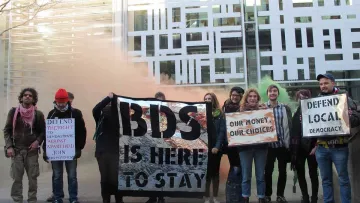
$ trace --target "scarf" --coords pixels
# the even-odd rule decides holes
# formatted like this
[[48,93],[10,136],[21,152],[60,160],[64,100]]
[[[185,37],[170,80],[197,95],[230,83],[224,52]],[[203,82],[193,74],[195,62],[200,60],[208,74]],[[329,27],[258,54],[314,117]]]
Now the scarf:
[[231,102],[231,100],[229,99],[225,101],[224,105],[223,109],[224,107],[224,112],[227,113],[238,112],[240,110],[240,106],[238,102],[238,104]]
[[54,105],[55,109],[56,109],[61,112],[64,112],[68,110],[69,109],[69,105],[68,104],[62,109],[59,108],[56,104],[55,102]]
[[216,117],[220,116],[221,112],[220,109],[213,109],[212,114],[213,118],[218,118]]
[[260,108],[259,104],[258,104],[254,106],[250,105],[247,103],[240,109],[243,111],[248,111],[259,110],[259,106]]
[[17,117],[18,113],[20,113],[21,118],[25,125],[28,125],[31,129],[31,135],[32,133],[32,129],[35,117],[36,106],[31,105],[29,108],[25,108],[20,104],[16,109],[13,118],[13,137],[14,135],[16,125]]

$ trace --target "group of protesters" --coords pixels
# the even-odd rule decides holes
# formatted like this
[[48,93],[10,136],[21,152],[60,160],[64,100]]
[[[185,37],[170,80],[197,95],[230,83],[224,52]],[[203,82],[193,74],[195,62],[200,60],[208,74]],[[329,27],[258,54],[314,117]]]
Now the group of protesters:
[[[205,203],[213,202],[218,203],[217,198],[220,160],[222,154],[227,154],[230,165],[227,186],[234,182],[241,181],[241,188],[236,192],[233,187],[226,187],[226,202],[237,202],[248,203],[251,192],[252,167],[254,161],[257,193],[259,203],[270,203],[272,194],[272,178],[275,160],[277,160],[279,173],[277,185],[276,198],[276,203],[287,203],[284,193],[287,179],[287,166],[290,162],[290,169],[296,171],[302,195],[301,203],[318,203],[318,192],[319,186],[318,171],[319,167],[322,181],[324,203],[335,203],[334,196],[332,164],[334,164],[337,171],[340,189],[340,198],[342,203],[351,203],[351,187],[348,173],[349,139],[350,135],[346,136],[324,136],[320,138],[313,138],[303,137],[302,126],[302,112],[300,101],[304,99],[309,99],[313,96],[309,89],[301,89],[296,92],[296,99],[300,104],[293,115],[288,105],[278,102],[279,88],[275,85],[269,85],[267,91],[268,102],[260,103],[261,99],[258,91],[253,88],[245,90],[239,87],[235,87],[230,90],[230,98],[226,100],[222,109],[214,93],[209,93],[204,96],[204,101],[212,102],[214,125],[216,131],[215,144],[209,147],[208,165]],[[252,145],[236,147],[227,147],[225,113],[253,111],[272,108],[274,113],[278,141],[273,143]],[[347,93],[337,87],[334,76],[328,73],[316,76],[320,87],[320,97]],[[350,127],[356,127],[360,125],[360,117],[356,105],[352,99],[348,97]],[[308,191],[305,170],[306,160],[308,164],[312,191],[311,197]],[[209,199],[210,181],[213,185],[213,199]],[[230,194],[235,192],[236,195]]]
[[[347,165],[349,152],[347,137],[305,138],[302,134],[302,116],[300,104],[293,115],[289,106],[278,101],[280,92],[277,85],[270,85],[267,89],[268,102],[260,103],[262,99],[257,89],[251,88],[245,90],[240,87],[233,87],[228,98],[221,107],[216,95],[212,93],[208,93],[203,96],[204,102],[212,103],[212,126],[208,126],[208,130],[213,130],[212,137],[209,137],[208,163],[206,179],[205,203],[218,203],[219,175],[222,155],[226,154],[230,164],[230,168],[226,185],[226,203],[248,203],[251,193],[252,166],[254,161],[257,193],[259,203],[269,203],[273,194],[272,179],[275,161],[277,160],[279,172],[276,195],[276,203],[287,203],[284,193],[286,185],[288,162],[291,169],[297,172],[302,195],[302,203],[317,203],[319,183],[318,176],[318,167],[321,175],[323,189],[324,203],[334,203],[332,163],[334,164],[338,174],[340,189],[341,203],[351,203],[351,189]],[[46,147],[45,117],[41,111],[37,110],[38,94],[34,88],[24,88],[18,97],[19,105],[10,109],[4,129],[5,147],[5,155],[12,159],[11,170],[11,177],[13,181],[11,189],[11,196],[14,202],[18,203],[23,202],[23,187],[22,182],[25,170],[29,179],[28,203],[37,203],[37,178],[39,174],[39,164],[38,160],[41,146],[44,161],[49,162]],[[104,203],[110,203],[113,194],[117,203],[123,203],[123,194],[118,189],[119,146],[118,121],[112,117],[112,108],[117,108],[112,105],[113,92],[106,97],[93,108],[93,114],[96,124],[94,138],[96,142],[95,155],[98,163],[101,179],[101,195]],[[63,183],[63,172],[64,164],[67,173],[70,203],[78,203],[77,159],[81,158],[81,152],[85,145],[87,133],[82,112],[71,105],[74,95],[64,89],[60,89],[55,93],[54,107],[48,114],[47,119],[73,118],[75,122],[75,155],[73,160],[63,161],[50,161],[53,170],[52,183],[52,193],[48,199],[49,202],[62,203],[64,198]],[[278,142],[237,147],[228,147],[226,132],[226,113],[253,111],[270,108],[274,110],[275,123]],[[320,87],[320,96],[324,96],[345,93],[336,87],[335,78],[329,73],[317,75]],[[360,125],[360,118],[353,101],[348,97],[350,126],[355,127]],[[296,100],[309,99],[312,95],[309,90],[301,89],[296,94]],[[312,190],[311,197],[308,191],[305,172],[305,164],[307,160]],[[164,196],[153,196],[145,203],[165,203]],[[159,92],[154,97],[159,100],[166,100],[163,93]]]

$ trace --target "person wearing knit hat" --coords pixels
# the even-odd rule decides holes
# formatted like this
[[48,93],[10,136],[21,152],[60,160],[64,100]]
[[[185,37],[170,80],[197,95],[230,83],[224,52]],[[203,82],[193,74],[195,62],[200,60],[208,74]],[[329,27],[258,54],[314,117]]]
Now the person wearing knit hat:
[[[75,121],[75,155],[73,160],[67,160],[51,161],[53,172],[53,191],[54,195],[53,202],[56,203],[61,203],[63,202],[62,198],[64,197],[63,184],[63,167],[65,163],[65,165],[68,177],[69,199],[71,203],[78,203],[78,193],[77,170],[77,160],[81,155],[81,151],[84,147],[86,142],[86,133],[87,133],[83,117],[82,112],[78,109],[71,107],[69,100],[68,92],[64,89],[60,88],[55,94],[54,109],[49,112],[47,119],[64,119],[73,118]],[[48,162],[48,158],[46,152],[46,138],[43,145],[43,157],[44,161]]]
[[[67,90],[69,102],[73,109],[72,101],[73,103],[74,98],[74,94],[68,91]],[[48,202],[53,202],[54,194],[53,196],[53,192],[46,200]],[[52,179],[54,178],[53,176]]]
[[[237,148],[231,147],[233,148],[227,147],[227,143],[225,143],[223,151],[226,153],[229,160],[230,166],[228,177],[226,184],[226,202],[237,203],[242,202],[242,196],[241,198],[242,190],[241,186],[242,180],[241,167],[239,154]],[[240,87],[233,87],[230,91],[229,97],[224,103],[222,109],[224,113],[240,112],[240,102],[242,98],[244,93],[244,89]]]

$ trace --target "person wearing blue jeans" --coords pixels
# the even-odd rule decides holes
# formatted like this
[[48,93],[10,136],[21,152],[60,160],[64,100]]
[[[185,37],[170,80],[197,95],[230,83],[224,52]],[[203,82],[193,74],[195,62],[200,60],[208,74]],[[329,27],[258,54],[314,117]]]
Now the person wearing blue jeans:
[[[246,146],[242,146],[238,148],[239,152],[242,170],[242,195],[244,199],[244,203],[249,203],[249,199],[251,192],[251,183],[252,171],[253,159],[255,163],[255,167],[257,190],[257,195],[259,199],[259,203],[265,203],[265,173],[266,160],[267,158],[268,144],[257,144],[259,145]],[[249,111],[255,111],[261,109],[267,109],[266,105],[259,103],[261,99],[259,94],[257,90],[253,88],[249,88],[245,93],[240,103],[240,112]]]
[[249,148],[244,150],[240,150],[241,163],[242,169],[243,180],[242,185],[242,196],[246,199],[245,202],[250,197],[251,191],[252,164],[254,159],[255,165],[255,172],[257,188],[257,192],[259,200],[259,202],[262,202],[265,197],[265,177],[264,173],[265,169],[267,153],[267,148],[265,147],[262,148],[258,146],[254,146],[254,148]]
[[[348,159],[349,155],[348,140],[348,136],[337,137],[331,136],[325,136],[318,139],[317,144],[316,152],[315,153],[319,168],[322,180],[324,203],[335,203],[334,198],[333,185],[333,181],[332,164],[334,163],[338,176],[339,180],[341,201],[343,203],[351,203],[351,189],[348,172]],[[335,86],[335,79],[331,74],[327,73],[325,74],[319,74],[317,77],[321,91],[320,96],[326,96],[338,94],[343,94],[347,92],[342,91]],[[349,117],[350,123],[352,128],[356,127],[360,125],[360,116],[355,109],[357,109],[356,105],[350,97],[348,97],[348,107]]]
[[324,203],[334,203],[333,182],[333,176],[332,163],[334,163],[336,169],[338,174],[339,179],[341,202],[344,203],[351,203],[351,189],[349,177],[348,172],[348,161],[349,151],[348,147],[334,148],[326,148],[322,146],[318,146],[316,152],[316,157],[321,174],[323,190],[324,198]]
[[[69,102],[72,106],[72,103],[74,99],[74,94],[70,92],[66,92],[68,93]],[[50,196],[48,197],[46,201],[49,202],[53,202],[54,196],[54,192],[52,189],[52,192]],[[52,175],[52,183],[54,179],[54,172]],[[61,197],[64,198],[64,196]]]
[[64,197],[63,184],[63,178],[64,162],[65,164],[66,171],[67,173],[68,185],[69,199],[71,203],[74,202],[79,201],[77,200],[78,192],[77,171],[77,160],[72,160],[68,161],[51,161],[54,177],[52,185],[54,192],[54,201],[61,199]]
[[[81,111],[77,109],[72,107],[69,101],[69,97],[67,91],[64,89],[60,89],[55,93],[54,109],[49,112],[47,119],[67,119],[72,118],[75,122],[74,126],[75,128],[75,154],[72,160],[67,160],[65,161],[61,160],[51,161],[53,172],[53,188],[54,198],[51,200],[55,203],[61,203],[63,202],[62,198],[64,197],[63,186],[63,168],[64,162],[68,176],[69,194],[70,203],[78,203],[78,187],[76,169],[77,171],[77,160],[81,155],[81,151],[84,147],[86,142],[86,129],[84,120]],[[43,158],[45,162],[49,162],[49,158],[47,154],[46,143],[46,138],[43,145]]]

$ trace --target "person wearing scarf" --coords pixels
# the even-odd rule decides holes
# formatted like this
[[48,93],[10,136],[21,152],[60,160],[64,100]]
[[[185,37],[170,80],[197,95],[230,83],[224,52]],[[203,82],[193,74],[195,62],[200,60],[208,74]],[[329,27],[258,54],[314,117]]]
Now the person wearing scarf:
[[[251,186],[252,170],[253,160],[255,163],[255,169],[257,189],[257,195],[259,199],[259,203],[265,203],[265,178],[264,174],[266,162],[267,154],[268,144],[257,144],[259,145],[244,146],[238,147],[239,152],[241,160],[242,174],[242,194],[245,203],[249,203],[249,199],[251,192]],[[249,111],[253,111],[261,109],[267,109],[266,105],[259,103],[261,99],[259,94],[257,90],[253,88],[249,88],[245,93],[241,101],[240,106],[240,112]]]
[[11,109],[8,114],[4,130],[6,157],[11,158],[12,162],[10,175],[13,180],[13,183],[11,189],[11,196],[14,202],[18,203],[23,202],[23,186],[22,182],[24,173],[26,170],[29,182],[28,197],[28,202],[33,203],[37,202],[37,178],[39,175],[39,162],[38,164],[39,146],[43,142],[45,130],[45,121],[43,113],[36,108],[36,104],[38,100],[38,94],[36,90],[32,88],[24,88],[21,92],[18,98],[19,102],[19,106]]
[[[292,119],[292,123],[293,123],[290,135],[291,135],[291,139],[290,150],[292,159],[291,160],[291,169],[296,171],[298,177],[300,189],[301,189],[302,197],[301,203],[310,203],[310,200],[305,173],[305,163],[307,160],[309,170],[309,174],[311,182],[312,194],[311,199],[311,203],[316,203],[318,200],[318,191],[319,187],[318,170],[318,166],[315,155],[316,143],[316,138],[304,138],[303,136],[302,125],[301,106],[299,105]],[[304,89],[300,89],[296,94],[296,100],[300,103],[300,99],[306,99],[311,98],[311,91]]]
[[[73,160],[67,160],[51,161],[53,172],[53,191],[54,195],[53,202],[56,203],[61,203],[63,202],[62,198],[64,197],[63,184],[63,171],[64,163],[68,176],[69,199],[70,203],[78,203],[78,193],[77,170],[77,160],[81,155],[81,151],[84,147],[86,142],[86,129],[84,120],[81,111],[77,109],[72,107],[69,101],[68,92],[64,89],[59,89],[55,95],[54,109],[49,112],[47,119],[58,119],[73,118],[75,121],[75,150],[76,152]],[[46,139],[43,145],[44,152],[43,157],[44,161],[48,162],[48,158],[46,152]]]
[[[318,139],[317,144],[315,155],[318,163],[322,180],[323,193],[324,199],[324,203],[330,203],[335,202],[334,198],[333,177],[332,164],[334,164],[337,171],[339,181],[340,189],[340,198],[342,203],[351,203],[351,188],[348,171],[349,148],[348,143],[348,139],[350,135],[346,136],[342,136],[336,137],[332,136],[322,137]],[[319,84],[321,92],[318,96],[325,96],[338,94],[342,94],[347,93],[336,87],[335,78],[329,73],[324,74],[319,74],[317,77]],[[360,115],[356,110],[356,105],[352,99],[348,96],[348,103],[349,119],[351,128],[359,127],[360,123]]]
[[[238,203],[242,202],[241,194],[242,192],[241,186],[242,182],[241,169],[239,153],[236,147],[230,147],[232,148],[227,147],[227,141],[226,138],[223,149],[223,153],[227,155],[229,162],[230,166],[227,180],[226,185],[225,194],[226,192],[226,203]],[[229,97],[224,103],[222,109],[223,113],[231,113],[240,111],[240,102],[245,91],[240,87],[233,87],[230,91]]]
[[[204,101],[211,103],[212,111],[213,125],[209,127],[212,132],[212,137],[209,138],[208,147],[209,148],[208,155],[208,160],[206,180],[205,203],[211,203],[209,202],[217,203],[221,203],[217,199],[219,187],[219,174],[220,166],[222,155],[222,147],[226,138],[226,125],[225,121],[224,116],[220,108],[218,100],[214,93],[207,93],[204,97]],[[213,197],[211,202],[210,195],[210,188],[211,182],[213,187]]]

